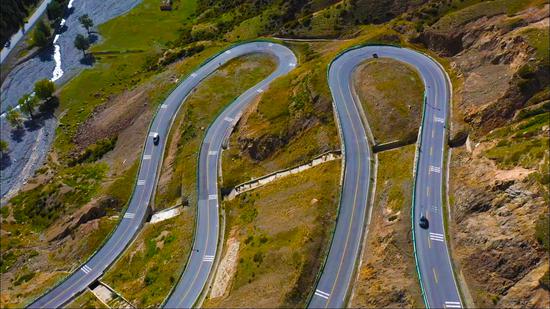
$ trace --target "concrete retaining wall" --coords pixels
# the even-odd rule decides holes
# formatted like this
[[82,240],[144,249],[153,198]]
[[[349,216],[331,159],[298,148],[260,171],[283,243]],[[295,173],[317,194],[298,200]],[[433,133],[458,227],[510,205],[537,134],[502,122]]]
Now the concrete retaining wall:
[[311,168],[320,164],[342,158],[341,151],[332,151],[323,154],[317,157],[310,162],[303,165],[298,166],[283,170],[278,171],[267,175],[238,185],[234,188],[231,191],[227,196],[227,200],[232,200],[238,195],[262,186],[281,178],[294,174],[300,173]]

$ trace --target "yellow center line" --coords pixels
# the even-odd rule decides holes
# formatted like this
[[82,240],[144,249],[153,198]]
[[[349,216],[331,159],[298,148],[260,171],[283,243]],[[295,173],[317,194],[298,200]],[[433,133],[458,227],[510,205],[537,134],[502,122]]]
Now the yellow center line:
[[[346,255],[347,246],[349,241],[349,237],[351,233],[351,229],[354,215],[355,211],[355,208],[359,186],[359,181],[356,181],[353,205],[350,223],[349,225],[343,252],[338,268],[335,280],[332,286],[331,291],[327,300],[325,304],[325,308],[327,308],[329,304],[335,288],[337,283],[345,255]],[[352,129],[354,133],[356,143],[359,147],[359,141],[357,138],[357,132],[355,126],[353,122],[351,122]],[[344,103],[344,106],[348,115],[349,119],[351,119],[351,115],[347,107]],[[358,166],[357,170],[360,171],[361,169],[361,162],[362,161],[358,160]],[[344,96],[340,86],[340,92],[342,99]],[[339,84],[339,80],[337,77],[338,82]]]

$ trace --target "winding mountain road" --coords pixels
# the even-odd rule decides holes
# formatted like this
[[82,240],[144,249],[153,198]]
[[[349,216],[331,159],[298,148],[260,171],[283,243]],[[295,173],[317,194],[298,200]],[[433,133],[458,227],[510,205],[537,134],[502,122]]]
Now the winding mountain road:
[[[446,77],[440,66],[432,59],[420,53],[408,49],[388,46],[366,46],[349,50],[338,57],[330,65],[328,77],[343,141],[345,164],[343,185],[338,218],[330,250],[320,278],[313,296],[308,306],[312,308],[337,308],[346,306],[349,289],[360,254],[361,245],[368,209],[368,193],[371,180],[370,171],[371,150],[368,144],[365,126],[362,122],[360,115],[361,104],[355,100],[351,88],[352,73],[360,63],[377,55],[408,63],[417,69],[424,81],[426,102],[424,112],[415,178],[416,182],[413,204],[413,227],[415,254],[424,300],[428,308],[461,308],[461,303],[445,239],[442,209],[442,168],[445,138],[445,125],[450,94]],[[430,221],[429,229],[416,228],[421,215],[425,215]]]
[[[278,61],[278,68],[265,79],[241,95],[223,111],[209,129],[203,142],[199,158],[198,205],[196,233],[192,252],[186,268],[179,282],[166,303],[166,307],[190,307],[194,305],[205,287],[216,255],[219,231],[218,190],[217,183],[219,158],[223,141],[230,133],[246,106],[276,78],[286,74],[296,66],[297,59],[291,50],[281,45],[267,42],[252,42],[235,46],[219,54],[208,61],[183,81],[169,96],[160,107],[152,122],[146,139],[136,184],[128,207],[122,219],[109,239],[92,257],[65,280],[31,304],[30,308],[55,308],[63,306],[101,276],[105,271],[123,252],[127,246],[137,234],[146,217],[147,209],[153,195],[164,152],[166,139],[176,113],[187,97],[199,83],[225,63],[235,58],[252,53],[263,53],[275,56]],[[160,136],[159,144],[155,146],[152,137],[157,132]]]

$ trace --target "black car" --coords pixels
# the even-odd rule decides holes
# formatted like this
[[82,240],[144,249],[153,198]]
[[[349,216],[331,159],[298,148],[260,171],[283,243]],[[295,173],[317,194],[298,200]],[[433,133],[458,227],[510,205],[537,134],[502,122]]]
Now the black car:
[[424,229],[427,229],[429,227],[429,223],[427,218],[425,216],[421,216],[419,222],[420,227]]
[[158,133],[154,133],[153,138],[154,145],[158,145],[159,143],[159,135]]
[[373,58],[378,58],[378,54],[374,53],[373,56]]

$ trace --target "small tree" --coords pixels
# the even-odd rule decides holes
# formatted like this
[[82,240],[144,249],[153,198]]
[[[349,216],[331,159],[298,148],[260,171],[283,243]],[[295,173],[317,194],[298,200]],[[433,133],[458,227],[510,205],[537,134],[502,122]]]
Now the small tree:
[[35,95],[25,94],[19,100],[19,104],[22,112],[28,115],[33,119],[34,119],[34,115],[33,113],[36,108],[38,104],[38,99]]
[[9,146],[7,142],[3,140],[0,140],[0,154],[6,154],[9,150]]
[[78,34],[75,39],[74,41],[74,45],[75,47],[83,52],[83,53],[84,58],[86,55],[86,51],[90,46],[89,40],[84,36],[82,34]]
[[19,111],[10,106],[11,107],[8,107],[6,114],[6,119],[10,124],[13,127],[21,127],[23,122]]
[[63,17],[64,9],[63,5],[59,2],[57,1],[53,1],[48,4],[47,9],[47,15],[49,20],[53,21]]
[[49,43],[49,39],[51,35],[51,30],[49,26],[42,20],[39,20],[36,25],[36,27],[33,33],[33,38],[34,44],[40,47],[44,47],[45,46]]
[[51,81],[47,79],[44,79],[37,81],[34,86],[34,91],[36,95],[39,99],[45,100],[51,98],[55,89],[55,84]]
[[86,30],[89,36],[90,32],[90,28],[92,28],[94,24],[92,19],[87,15],[89,14],[85,14],[81,16],[78,19],[81,24]]

